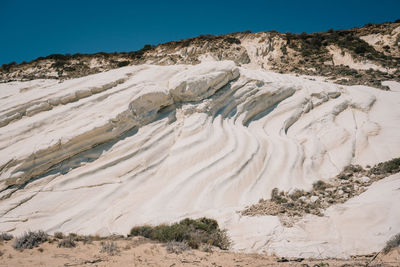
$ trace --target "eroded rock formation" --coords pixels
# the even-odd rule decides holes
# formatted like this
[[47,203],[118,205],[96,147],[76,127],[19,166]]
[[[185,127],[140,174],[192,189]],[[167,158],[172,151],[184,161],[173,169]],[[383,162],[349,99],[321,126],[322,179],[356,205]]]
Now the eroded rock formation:
[[[302,231],[286,230],[275,216],[259,218],[242,218],[238,211],[262,198],[268,199],[273,188],[288,191],[298,189],[309,190],[315,181],[333,177],[349,164],[372,165],[398,156],[400,147],[400,109],[400,94],[395,91],[385,91],[365,86],[344,86],[323,81],[240,66],[232,61],[209,61],[194,65],[173,65],[169,66],[147,65],[131,66],[61,82],[54,80],[38,80],[0,84],[0,230],[18,233],[27,229],[98,234],[127,233],[133,225],[176,221],[184,217],[212,216],[230,231],[236,249],[251,251],[272,251],[284,255],[286,246],[278,232],[284,232],[284,238],[301,240],[292,245],[291,255],[298,253],[304,244],[314,244],[307,217],[292,229],[305,225]],[[366,253],[381,246],[383,241],[372,242],[378,230],[382,237],[391,237],[393,231],[399,231],[400,214],[396,210],[390,218],[378,213],[383,223],[369,224],[369,247],[357,238],[357,233],[345,238],[340,231],[329,238],[330,246],[325,246],[323,237],[317,240],[326,252],[322,256],[347,256],[354,253]],[[345,251],[338,249],[343,239],[357,245]],[[381,205],[396,205],[397,193]],[[392,177],[390,182],[381,181],[381,186],[397,183],[399,176]],[[265,226],[258,236],[253,233],[256,225]],[[369,200],[368,190],[359,196]],[[384,210],[379,204],[370,210]],[[310,255],[315,256],[316,250],[311,250]]]

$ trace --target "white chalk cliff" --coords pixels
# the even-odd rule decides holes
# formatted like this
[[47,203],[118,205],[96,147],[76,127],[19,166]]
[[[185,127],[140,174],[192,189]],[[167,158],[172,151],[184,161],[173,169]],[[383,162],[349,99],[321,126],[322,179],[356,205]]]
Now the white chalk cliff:
[[335,176],[348,164],[371,165],[400,156],[400,92],[382,90],[365,86],[344,86],[317,80],[237,66],[231,61],[212,61],[194,65],[178,65],[164,66],[148,65],[130,66],[63,82],[53,80],[0,83],[0,231],[9,231],[17,234],[27,230],[42,229],[50,233],[58,231],[92,234],[128,233],[133,225],[173,222],[186,217],[206,216],[215,218],[228,232],[234,242],[233,249],[251,252],[264,252],[290,256],[345,257],[379,250],[390,237],[400,231],[400,175],[396,174],[374,184],[363,194],[343,204],[331,206],[323,217],[308,215],[291,228],[283,227],[276,216],[242,217],[237,212],[263,198],[269,198],[273,187],[285,190],[310,189],[313,182]]

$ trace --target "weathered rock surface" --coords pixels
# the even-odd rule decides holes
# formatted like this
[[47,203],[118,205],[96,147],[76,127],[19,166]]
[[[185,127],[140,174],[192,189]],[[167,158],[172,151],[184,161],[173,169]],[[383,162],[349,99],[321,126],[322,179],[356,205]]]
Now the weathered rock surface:
[[[305,221],[301,231],[285,230],[275,215],[254,219],[243,218],[236,212],[262,198],[268,199],[273,188],[288,191],[296,189],[310,190],[314,182],[335,176],[348,164],[372,165],[400,155],[400,93],[363,86],[345,86],[261,70],[254,70],[238,66],[231,61],[208,61],[195,66],[187,65],[158,66],[154,65],[132,66],[62,82],[49,79],[0,84],[0,231],[22,232],[28,229],[42,229],[51,233],[56,231],[92,234],[127,233],[133,225],[176,221],[185,217],[209,216],[215,218],[229,230],[235,243],[234,248],[250,251],[274,251],[280,255],[300,253],[299,247],[315,245],[316,249],[309,253],[315,256],[350,255],[354,253],[368,253],[382,245],[383,239],[400,230],[400,217],[398,213],[387,215],[381,207],[398,203],[399,191],[393,191],[385,201],[378,202],[372,211],[378,219],[369,222],[359,229],[379,229],[380,237],[375,244],[373,238],[358,240],[359,231],[345,238],[332,232],[329,245],[325,245],[325,238],[315,239],[311,225],[321,228],[321,235],[331,227],[348,230],[355,225],[340,226],[336,223],[341,219],[340,207],[333,206],[335,220],[323,217],[314,223],[312,219]],[[388,183],[381,181],[386,192],[397,180],[397,176]],[[375,195],[367,192],[359,196],[370,202]],[[345,241],[353,245],[342,252],[339,245]],[[294,240],[289,251],[284,240]],[[316,254],[321,245],[326,250],[320,254]],[[261,230],[253,222],[266,226]]]

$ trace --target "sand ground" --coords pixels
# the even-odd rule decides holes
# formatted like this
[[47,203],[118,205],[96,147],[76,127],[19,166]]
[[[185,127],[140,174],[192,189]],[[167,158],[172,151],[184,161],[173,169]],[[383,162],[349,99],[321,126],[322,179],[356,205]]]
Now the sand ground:
[[[57,248],[58,241],[47,242],[34,249],[26,249],[22,251],[15,250],[12,246],[14,240],[4,241],[0,244],[0,266],[118,266],[238,266],[340,266],[364,266],[373,259],[374,254],[359,256],[348,259],[284,259],[270,255],[237,253],[226,251],[218,251],[206,252],[198,250],[189,250],[179,253],[168,253],[165,245],[153,242],[143,238],[134,238],[119,239],[114,241],[117,246],[118,251],[115,255],[111,255],[106,252],[101,252],[101,241],[94,241],[88,245],[81,242],[76,242],[77,246],[73,248]],[[367,266],[399,266],[400,262],[400,247],[386,255],[380,254]]]

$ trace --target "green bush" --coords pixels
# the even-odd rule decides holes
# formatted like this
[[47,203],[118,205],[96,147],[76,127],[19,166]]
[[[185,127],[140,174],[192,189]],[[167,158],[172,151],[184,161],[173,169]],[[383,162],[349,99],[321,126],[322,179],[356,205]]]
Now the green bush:
[[373,167],[370,172],[374,174],[380,174],[395,173],[400,171],[400,158],[394,158],[394,159],[384,162],[378,164]]
[[141,51],[145,51],[152,50],[154,47],[155,49],[155,46],[150,44],[145,44],[143,48],[142,47]]
[[56,60],[52,65],[51,67],[54,68],[63,68],[67,63],[68,65],[68,62],[64,60]]
[[238,39],[234,37],[227,37],[223,40],[226,42],[230,44],[241,44],[241,41]]
[[359,45],[355,47],[354,52],[358,54],[363,54],[367,51],[367,47],[363,45]]
[[202,218],[194,220],[187,218],[176,223],[169,225],[164,224],[156,226],[150,226],[148,225],[133,227],[130,233],[131,236],[143,236],[150,239],[162,242],[169,242],[173,241],[180,242],[185,242],[192,248],[197,249],[203,244],[208,244],[224,249],[228,249],[230,245],[230,241],[225,231],[221,230],[218,225],[217,221],[207,218]]
[[151,238],[153,230],[153,227],[148,225],[143,225],[145,226],[141,226],[133,227],[130,232],[130,235],[135,236],[142,236],[147,238]]
[[129,65],[130,62],[128,61],[122,61],[118,62],[117,66],[119,67],[123,67]]

